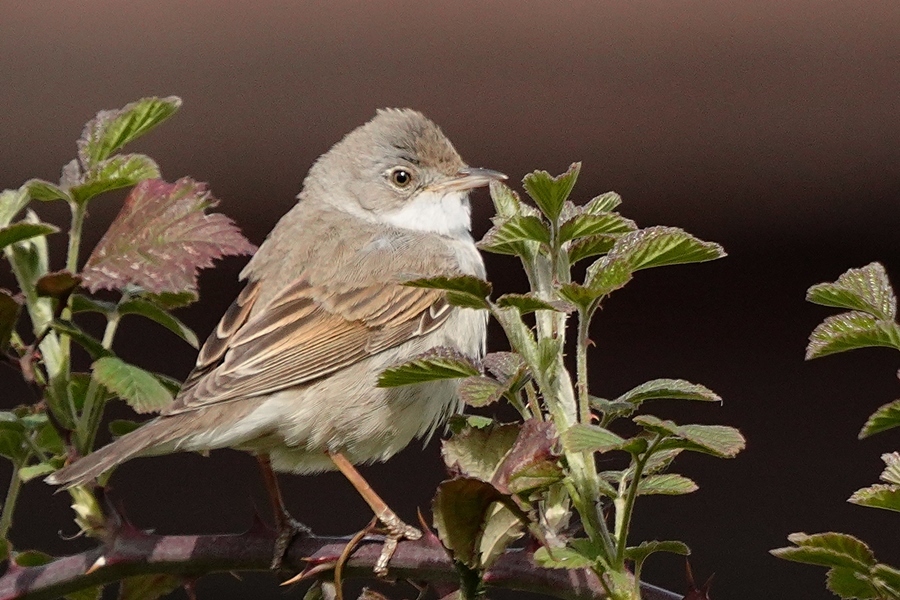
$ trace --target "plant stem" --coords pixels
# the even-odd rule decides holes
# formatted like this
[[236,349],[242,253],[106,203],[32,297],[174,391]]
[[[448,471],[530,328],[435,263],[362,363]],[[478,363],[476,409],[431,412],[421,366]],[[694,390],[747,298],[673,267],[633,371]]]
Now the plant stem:
[[19,477],[19,465],[14,463],[10,483],[8,488],[0,517],[0,539],[6,539],[9,531],[12,525],[12,520],[18,494],[21,488],[21,480]]
[[590,343],[589,334],[590,323],[597,305],[593,304],[584,312],[579,312],[576,349],[576,369],[579,416],[579,423],[590,423],[591,419],[588,378],[587,357],[588,344]]
[[[103,404],[101,400],[102,388],[92,376],[86,392],[82,415],[78,428],[79,452],[84,456],[92,450],[103,412]],[[120,318],[118,313],[109,314],[101,345],[107,350],[111,349]]]
[[616,523],[615,528],[617,541],[616,556],[616,564],[623,565],[632,515],[641,478],[647,461],[652,455],[658,445],[664,437],[658,434],[641,456],[635,456],[635,470],[623,502],[620,503],[621,497],[616,502]]

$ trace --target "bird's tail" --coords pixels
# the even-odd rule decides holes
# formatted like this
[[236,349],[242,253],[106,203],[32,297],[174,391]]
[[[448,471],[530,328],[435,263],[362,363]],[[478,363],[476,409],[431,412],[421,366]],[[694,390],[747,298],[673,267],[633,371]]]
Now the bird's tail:
[[84,484],[112,468],[140,454],[151,453],[154,448],[173,440],[175,436],[170,418],[157,418],[130,433],[44,478],[46,482],[53,485],[61,485],[65,488]]

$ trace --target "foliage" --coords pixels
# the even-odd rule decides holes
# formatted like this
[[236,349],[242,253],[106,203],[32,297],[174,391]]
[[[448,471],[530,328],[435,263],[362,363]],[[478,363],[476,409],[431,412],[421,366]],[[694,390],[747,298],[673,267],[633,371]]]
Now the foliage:
[[[490,353],[476,371],[460,381],[460,397],[471,407],[481,407],[505,398],[522,415],[520,424],[501,424],[485,418],[460,418],[451,426],[455,436],[444,442],[444,458],[454,478],[441,484],[433,506],[438,533],[460,570],[463,596],[476,597],[485,593],[483,574],[510,543],[528,533],[540,544],[533,558],[541,566],[559,569],[591,569],[599,576],[607,596],[614,599],[639,598],[638,582],[644,561],[654,552],[689,553],[684,543],[672,541],[633,542],[628,536],[638,496],[653,494],[685,494],[697,489],[692,480],[667,470],[683,450],[730,458],[744,448],[744,438],[734,428],[710,425],[681,425],[639,412],[644,402],[657,399],[721,400],[708,388],[681,380],[657,379],[640,385],[611,400],[589,395],[587,359],[590,322],[605,299],[641,270],[659,266],[708,261],[724,256],[722,248],[671,226],[642,228],[614,211],[622,200],[614,193],[603,194],[580,206],[569,200],[581,166],[576,164],[557,178],[539,170],[526,176],[523,183],[536,209],[502,183],[492,183],[491,192],[497,213],[492,227],[480,243],[481,250],[519,257],[532,289],[491,299],[491,284],[469,277],[416,280],[408,285],[446,289],[450,302],[463,307],[485,307],[503,328],[513,352]],[[393,383],[445,378],[476,366],[444,356],[422,356],[390,370],[382,378]],[[563,351],[570,325],[577,335],[575,375],[568,370]],[[591,258],[583,281],[572,280],[573,264]],[[622,469],[599,471],[596,466],[601,455],[605,466],[610,458],[619,457]]]
[[[174,97],[142,99],[117,110],[102,111],[86,125],[78,144],[78,156],[64,167],[59,184],[33,178],[17,189],[0,192],[0,246],[20,288],[17,292],[0,291],[0,348],[3,359],[20,370],[24,379],[38,390],[40,400],[0,412],[0,454],[12,462],[13,472],[0,515],[0,543],[4,556],[20,566],[34,563],[36,553],[15,551],[9,539],[18,492],[23,484],[59,469],[68,458],[92,452],[106,404],[119,398],[138,412],[158,411],[171,403],[174,390],[170,378],[147,371],[116,356],[114,346],[118,326],[124,316],[135,315],[155,321],[196,348],[197,336],[170,311],[196,300],[196,272],[221,256],[252,253],[253,247],[225,215],[205,213],[216,203],[203,184],[184,178],[171,185],[161,180],[157,163],[143,154],[120,154],[120,150],[176,113],[182,101]],[[105,191],[132,187],[118,216],[86,262],[81,260],[81,236],[90,202]],[[71,214],[65,263],[56,271],[46,238],[61,231],[56,225],[42,222],[32,207],[41,202],[66,202]],[[81,486],[70,490],[77,523],[90,535],[104,535],[105,520],[94,492]],[[106,322],[101,336],[96,336],[81,324],[84,313],[98,313]],[[72,358],[79,347],[93,360],[89,372],[76,372]],[[125,596],[133,595],[133,581],[123,588]],[[98,296],[94,293],[102,288],[113,292]],[[122,422],[115,424],[116,431],[123,431]]]
[[[861,268],[850,269],[833,282],[814,285],[807,291],[807,300],[817,304],[850,310],[827,318],[812,332],[807,350],[807,359],[864,347],[885,346],[900,350],[900,325],[896,320],[897,300],[884,267],[878,263],[872,263]],[[787,539],[796,545],[772,550],[773,554],[784,559],[828,567],[826,588],[845,599],[900,600],[900,569],[875,561],[874,554],[865,542],[847,534],[829,532],[813,535],[794,533]],[[855,491],[848,500],[850,503],[900,512],[900,454],[894,452],[881,456],[886,466],[880,478],[884,482]],[[859,439],[900,426],[900,399],[881,406],[871,415],[859,433]]]

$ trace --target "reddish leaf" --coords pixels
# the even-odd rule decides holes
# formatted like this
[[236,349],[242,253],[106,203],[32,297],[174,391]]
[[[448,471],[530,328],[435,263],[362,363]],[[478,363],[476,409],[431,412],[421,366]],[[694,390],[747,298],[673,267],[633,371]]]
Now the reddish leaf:
[[197,290],[197,270],[212,266],[214,260],[229,255],[251,254],[255,249],[229,218],[219,213],[205,214],[204,209],[218,205],[218,201],[210,195],[205,184],[183,178],[172,184],[157,179],[141,181],[130,193],[121,211],[91,255],[82,274],[86,286],[92,291],[100,289],[121,289],[128,285],[134,285],[156,294],[168,292],[174,293]]
[[496,470],[491,482],[503,493],[520,493],[534,488],[543,487],[561,479],[562,471],[557,462],[557,456],[554,451],[558,438],[555,427],[552,423],[529,419],[522,424],[517,439]]

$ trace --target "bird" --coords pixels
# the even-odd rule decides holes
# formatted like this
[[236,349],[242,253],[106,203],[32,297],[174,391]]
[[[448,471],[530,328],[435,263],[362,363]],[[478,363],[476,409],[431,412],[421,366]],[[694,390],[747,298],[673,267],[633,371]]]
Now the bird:
[[452,306],[442,290],[403,285],[412,279],[463,276],[485,277],[485,265],[471,235],[470,191],[507,178],[500,171],[469,167],[437,124],[413,109],[382,109],[370,120],[346,135],[311,165],[295,204],[278,222],[239,276],[247,283],[199,351],[197,361],[171,406],[146,424],[49,475],[46,482],[67,487],[86,484],[128,459],[186,451],[206,451],[229,447],[250,452],[258,458],[279,531],[272,568],[278,567],[293,536],[307,530],[287,513],[274,471],[306,475],[337,470],[349,479],[387,531],[385,546],[374,570],[382,575],[399,540],[420,538],[421,531],[403,522],[371,488],[354,465],[388,460],[416,438],[428,438],[462,408],[453,379],[389,388],[377,387],[380,372],[431,350],[447,348],[477,361],[486,351],[486,310]]

